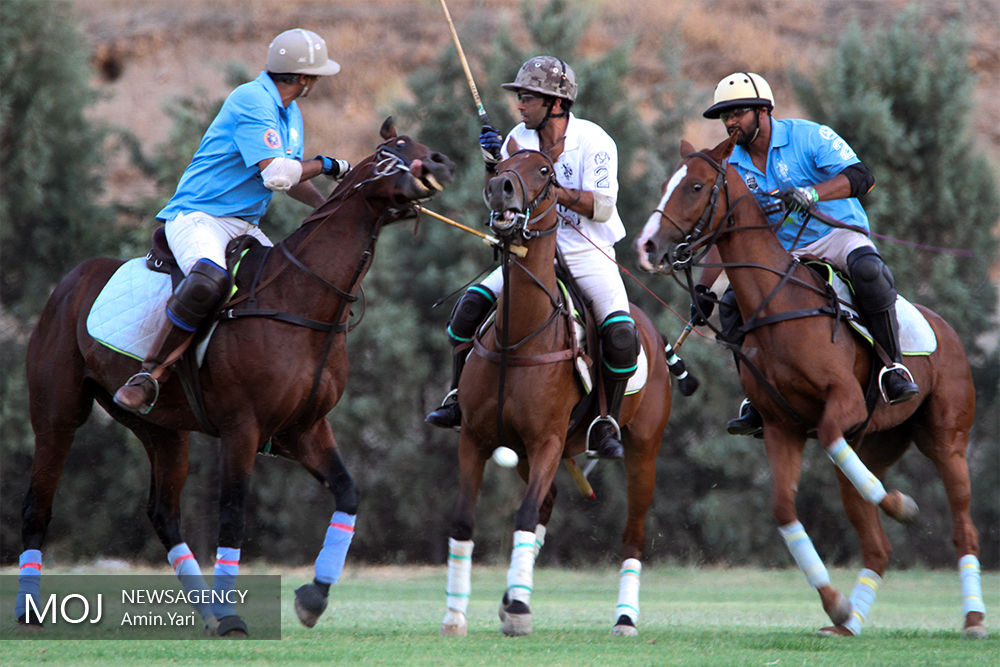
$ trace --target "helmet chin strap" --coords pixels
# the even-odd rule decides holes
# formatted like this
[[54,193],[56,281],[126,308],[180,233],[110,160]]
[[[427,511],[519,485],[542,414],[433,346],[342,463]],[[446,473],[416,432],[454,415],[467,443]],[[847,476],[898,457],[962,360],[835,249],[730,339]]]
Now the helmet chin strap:
[[540,133],[547,124],[550,118],[559,118],[568,116],[568,112],[564,111],[557,114],[552,113],[552,108],[555,102],[555,98],[550,98],[551,100],[547,106],[547,111],[546,115],[536,128],[535,131]]

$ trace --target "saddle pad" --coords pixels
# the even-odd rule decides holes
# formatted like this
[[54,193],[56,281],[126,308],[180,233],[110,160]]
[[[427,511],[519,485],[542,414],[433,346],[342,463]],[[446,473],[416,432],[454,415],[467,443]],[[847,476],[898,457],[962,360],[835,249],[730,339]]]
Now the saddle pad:
[[[158,335],[167,322],[165,306],[172,292],[171,278],[166,274],[150,271],[146,266],[145,257],[126,261],[110,279],[96,299],[87,318],[87,329],[89,334],[100,343],[122,354],[141,361],[149,355]],[[199,366],[203,360],[211,332],[199,345],[196,351]]]
[[[899,340],[902,353],[907,356],[928,355],[934,352],[937,346],[936,337],[933,330],[921,312],[910,302],[898,294],[895,305],[899,329]],[[841,301],[841,306],[851,314],[849,323],[859,334],[871,343],[872,337],[867,327],[863,325],[853,304],[853,296],[847,283],[837,274],[833,272],[831,283]]]
[[[644,387],[648,377],[647,358],[645,349],[640,345],[637,361],[637,371],[629,378],[626,388],[626,394],[636,393]],[[586,331],[576,303],[574,303],[569,292],[560,280],[559,286],[570,309],[573,314],[572,321],[577,344],[580,349],[586,349]],[[589,394],[592,389],[592,379],[587,361],[581,356],[577,356],[575,363],[577,373],[585,392]]]

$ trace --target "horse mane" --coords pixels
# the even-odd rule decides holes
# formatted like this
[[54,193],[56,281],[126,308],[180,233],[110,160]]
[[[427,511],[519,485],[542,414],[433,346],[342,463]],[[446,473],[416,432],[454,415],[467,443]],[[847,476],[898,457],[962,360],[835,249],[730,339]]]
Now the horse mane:
[[364,179],[367,171],[365,168],[373,162],[378,151],[376,152],[368,156],[353,168],[344,179],[340,181],[324,202],[305,218],[300,226],[325,219],[334,212],[338,203],[344,200],[354,192]]

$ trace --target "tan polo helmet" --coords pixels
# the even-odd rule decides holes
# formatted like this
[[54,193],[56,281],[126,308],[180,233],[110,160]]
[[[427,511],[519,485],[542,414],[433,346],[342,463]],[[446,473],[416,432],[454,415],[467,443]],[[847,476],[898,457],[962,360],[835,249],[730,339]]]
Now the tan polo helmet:
[[552,56],[537,56],[528,60],[522,65],[513,82],[502,84],[503,88],[513,90],[524,90],[574,101],[577,94],[577,86],[575,74],[570,66],[560,59]]
[[288,73],[321,76],[336,75],[340,70],[340,64],[329,59],[326,43],[319,35],[306,29],[294,28],[283,32],[276,36],[269,46],[266,61],[266,71],[278,74]]

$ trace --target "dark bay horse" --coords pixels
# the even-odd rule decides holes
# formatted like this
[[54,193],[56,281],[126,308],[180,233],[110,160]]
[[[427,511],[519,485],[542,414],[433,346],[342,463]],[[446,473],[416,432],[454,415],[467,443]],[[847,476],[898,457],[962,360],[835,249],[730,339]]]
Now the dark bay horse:
[[[871,606],[891,552],[876,507],[899,520],[911,519],[917,507],[897,490],[886,493],[881,480],[912,442],[937,467],[947,494],[953,520],[952,539],[957,552],[962,586],[965,637],[986,637],[979,567],[979,538],[969,513],[971,490],[965,454],[974,417],[975,395],[970,369],[963,346],[951,326],[928,308],[916,306],[932,328],[937,347],[931,354],[907,357],[907,365],[921,389],[919,396],[893,407],[879,400],[869,420],[864,392],[872,367],[871,348],[847,325],[822,315],[783,320],[781,315],[830,305],[820,278],[786,252],[737,170],[727,163],[735,142],[732,137],[711,150],[696,152],[690,144],[682,141],[680,167],[667,182],[659,205],[640,239],[647,266],[677,270],[690,263],[690,256],[713,243],[717,246],[743,318],[772,318],[772,322],[747,331],[741,350],[740,379],[747,396],[763,415],[765,447],[773,479],[772,510],[791,554],[821,598],[834,626],[822,629],[823,634],[858,635]],[[795,499],[805,440],[814,434],[835,464],[843,506],[860,539],[864,566],[849,600],[830,585],[826,569],[796,516]]]
[[[266,254],[256,286],[256,309],[288,314],[326,326],[324,331],[262,316],[222,320],[213,335],[199,377],[207,417],[220,436],[219,530],[215,580],[234,584],[244,532],[244,508],[256,454],[270,442],[271,452],[297,461],[334,495],[336,507],[316,568],[316,580],[296,590],[296,610],[303,623],[311,627],[325,608],[329,586],[339,577],[353,531],[358,502],[355,484],[341,459],[327,415],[343,394],[348,376],[346,337],[350,306],[371,263],[377,236],[384,225],[415,215],[414,203],[426,200],[452,180],[454,165],[447,157],[396,132],[390,117],[381,125],[382,144],[346,177],[329,198],[290,235]],[[204,589],[200,567],[181,537],[179,522],[180,494],[187,475],[189,432],[204,430],[187,402],[176,377],[165,383],[154,409],[141,418],[117,407],[112,400],[113,391],[136,370],[137,362],[98,343],[87,332],[86,319],[96,297],[123,261],[101,257],[84,262],[62,280],[48,301],[31,336],[27,356],[27,374],[35,448],[31,477],[23,508],[21,578],[17,615],[22,618],[27,595],[38,600],[42,550],[56,488],[76,430],[88,419],[94,400],[142,441],[151,463],[148,515],[178,577],[189,588]],[[208,627],[221,635],[245,635],[245,622],[225,608],[199,609]],[[239,291],[227,307],[239,310],[247,305]]]
[[[505,635],[527,635],[533,630],[529,602],[536,554],[542,544],[555,497],[553,481],[561,460],[585,452],[588,419],[567,436],[572,410],[584,394],[575,375],[570,326],[557,283],[555,267],[557,213],[553,162],[546,154],[510,147],[512,156],[498,165],[498,174],[488,182],[486,195],[494,214],[492,228],[499,237],[528,249],[523,260],[510,253],[504,293],[499,299],[494,323],[477,337],[459,382],[458,398],[463,416],[458,451],[461,480],[449,538],[447,613],[440,629],[441,635],[463,635],[467,633],[466,612],[469,596],[475,508],[487,460],[498,446],[510,447],[518,456],[517,471],[528,487],[516,515],[512,557],[500,614]],[[662,339],[646,314],[632,304],[631,309],[645,353],[646,384],[639,392],[627,395],[621,411],[628,507],[622,550],[623,560],[614,634],[635,636],[639,602],[639,581],[645,536],[645,518],[654,493],[655,462],[671,407],[671,387]],[[498,401],[502,401],[502,419],[498,413]]]

